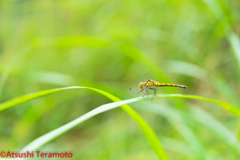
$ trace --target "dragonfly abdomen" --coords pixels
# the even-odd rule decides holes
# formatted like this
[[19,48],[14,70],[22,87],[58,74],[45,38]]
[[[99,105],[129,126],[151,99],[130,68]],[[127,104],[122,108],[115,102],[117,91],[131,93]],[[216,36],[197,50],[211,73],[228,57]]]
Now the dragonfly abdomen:
[[187,86],[175,84],[171,84],[158,82],[155,82],[155,86],[161,87],[162,86],[170,86],[174,87],[187,88]]

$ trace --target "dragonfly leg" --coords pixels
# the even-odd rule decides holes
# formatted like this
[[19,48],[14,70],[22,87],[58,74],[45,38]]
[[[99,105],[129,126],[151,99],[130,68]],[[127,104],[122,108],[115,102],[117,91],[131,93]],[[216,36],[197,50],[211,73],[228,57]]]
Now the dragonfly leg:
[[149,87],[148,85],[146,88],[145,94],[147,94],[147,98],[148,100],[149,93],[148,89]]
[[[138,92],[138,94],[145,90],[145,88],[142,89]],[[144,94],[146,93],[144,93],[142,97],[144,97]]]
[[147,99],[149,95],[149,90],[147,88],[146,92],[147,90]]
[[138,93],[142,92],[144,89],[143,89],[138,92]]
[[148,88],[150,89],[154,91],[154,92],[153,96],[151,100],[153,99],[156,94],[156,88]]

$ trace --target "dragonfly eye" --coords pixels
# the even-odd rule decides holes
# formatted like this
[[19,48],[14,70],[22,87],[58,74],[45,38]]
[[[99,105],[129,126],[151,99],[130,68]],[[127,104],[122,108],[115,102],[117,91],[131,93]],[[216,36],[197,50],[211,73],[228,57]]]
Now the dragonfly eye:
[[143,82],[140,82],[138,85],[141,90],[143,87]]

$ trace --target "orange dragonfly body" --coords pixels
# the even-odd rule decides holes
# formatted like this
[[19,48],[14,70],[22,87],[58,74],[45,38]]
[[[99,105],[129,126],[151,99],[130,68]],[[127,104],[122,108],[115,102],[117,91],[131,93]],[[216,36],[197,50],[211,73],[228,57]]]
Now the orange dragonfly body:
[[[157,87],[161,87],[166,86],[175,87],[186,88],[188,87],[184,85],[174,84],[164,83],[160,82],[156,82],[152,80],[148,80],[144,82],[140,82],[137,87],[137,94],[142,92],[143,94],[143,98],[146,93],[148,97],[149,93],[149,89],[150,90],[154,91],[153,97],[153,99],[155,94],[156,96],[157,88]],[[129,88],[130,95],[131,94],[136,93],[136,90],[135,92],[133,87],[131,88]]]

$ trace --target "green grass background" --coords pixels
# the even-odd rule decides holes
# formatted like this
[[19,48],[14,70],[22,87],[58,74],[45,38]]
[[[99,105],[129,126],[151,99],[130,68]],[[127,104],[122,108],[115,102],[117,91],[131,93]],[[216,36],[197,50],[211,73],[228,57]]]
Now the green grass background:
[[[189,0],[112,1],[70,0],[38,0],[34,1],[24,0],[1,0],[0,5],[0,99],[1,103],[20,96],[44,90],[72,86],[85,86],[97,88],[109,93],[123,100],[133,98],[128,93],[128,88],[148,79],[168,83],[174,83],[188,85],[188,89],[174,88],[160,88],[157,93],[164,94],[188,94],[201,96],[226,102],[238,108],[240,103],[239,97],[240,41],[240,2],[236,0],[201,0],[197,1]],[[153,100],[145,99],[129,104],[149,125],[156,134],[169,158],[179,160],[211,159],[222,160],[230,159],[235,160],[240,157],[239,137],[240,139],[239,117],[226,111],[226,106],[220,107],[216,104],[207,102],[173,97],[169,98],[158,97]],[[117,108],[91,118],[70,130],[58,138],[42,146],[39,150],[47,152],[55,151],[62,152],[68,151],[73,153],[73,159],[82,159],[99,160],[112,159],[116,160],[135,159],[142,160],[149,159],[154,160],[159,158],[152,149],[141,130],[131,117],[121,109]],[[29,101],[18,106],[0,112],[0,151],[19,151],[35,139],[81,116],[97,107],[112,101],[97,92],[79,89],[81,90],[67,90]]]

